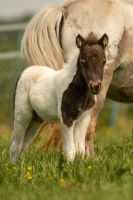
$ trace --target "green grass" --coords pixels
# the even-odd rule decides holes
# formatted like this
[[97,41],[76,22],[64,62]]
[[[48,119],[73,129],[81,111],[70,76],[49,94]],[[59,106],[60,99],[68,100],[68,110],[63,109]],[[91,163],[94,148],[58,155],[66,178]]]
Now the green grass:
[[[127,136],[120,139],[118,143],[114,144],[110,143],[110,138],[111,136],[107,134],[106,139],[106,144],[103,139],[103,144],[96,140],[95,142],[96,158],[83,160],[77,156],[73,163],[68,163],[64,158],[62,153],[60,154],[52,147],[48,152],[44,152],[38,149],[37,143],[31,146],[27,152],[22,156],[17,165],[10,164],[8,155],[9,151],[9,139],[1,136],[0,145],[0,200],[42,200],[46,199],[59,200],[71,199],[80,200],[90,199],[109,200],[124,200],[122,199],[128,200],[132,199],[133,195],[133,135],[129,133],[129,137]],[[120,138],[121,134],[116,137]]]

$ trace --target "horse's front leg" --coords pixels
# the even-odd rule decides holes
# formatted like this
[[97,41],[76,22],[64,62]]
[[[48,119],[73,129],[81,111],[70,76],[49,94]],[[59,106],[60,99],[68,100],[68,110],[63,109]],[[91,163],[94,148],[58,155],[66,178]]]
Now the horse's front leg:
[[69,127],[63,123],[62,124],[62,131],[64,139],[64,149],[66,157],[69,161],[73,161],[75,157],[76,149],[75,151],[74,139],[73,132],[74,126],[74,122],[71,127]]
[[97,119],[103,107],[105,100],[107,92],[108,89],[112,79],[114,70],[116,65],[115,61],[113,64],[109,64],[105,66],[104,74],[102,84],[102,88],[100,93],[97,97],[97,99],[94,107],[93,107],[92,111],[90,115],[90,119],[88,119],[89,123],[87,132],[86,137],[86,156],[93,156],[95,155],[93,143],[93,138],[95,131]]
[[90,114],[91,110],[88,110],[84,112],[77,120],[74,127],[74,140],[76,151],[76,153],[80,154],[83,158],[85,155],[85,141],[86,133],[88,128],[88,124],[90,116]]

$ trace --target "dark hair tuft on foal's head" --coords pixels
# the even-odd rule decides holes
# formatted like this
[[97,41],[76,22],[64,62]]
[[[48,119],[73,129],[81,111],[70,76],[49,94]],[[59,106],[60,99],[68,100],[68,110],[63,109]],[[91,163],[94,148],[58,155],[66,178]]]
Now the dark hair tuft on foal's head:
[[96,36],[95,36],[93,32],[91,32],[85,40],[80,34],[77,35],[76,40],[76,44],[79,49],[85,44],[87,43],[89,45],[98,44],[102,47],[105,48],[108,44],[109,39],[106,33],[104,33],[102,37],[98,40]]

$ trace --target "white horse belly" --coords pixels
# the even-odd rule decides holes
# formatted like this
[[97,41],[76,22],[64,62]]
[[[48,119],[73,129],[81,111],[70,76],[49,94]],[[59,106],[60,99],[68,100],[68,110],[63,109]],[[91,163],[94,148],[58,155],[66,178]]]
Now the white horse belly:
[[133,6],[126,4],[127,14],[125,17],[126,23],[125,28],[120,46],[120,54],[121,56],[118,69],[114,72],[113,78],[108,92],[108,96],[115,100],[121,101],[124,102],[133,102]]
[[124,63],[119,66],[119,67],[114,73],[114,75],[109,89],[107,95],[107,97],[111,98],[113,100],[120,101],[118,102],[132,103],[133,101],[133,63]]
[[[57,111],[57,102],[55,94],[55,88],[54,90],[55,85],[54,81],[53,76],[55,75],[55,71],[49,68],[44,68],[44,71],[42,72],[42,76],[40,76],[40,77],[37,81],[31,88],[29,95],[30,101],[32,108],[41,119],[51,121],[56,121],[58,120]],[[50,80],[52,80],[53,78],[53,81]]]
[[33,109],[41,119],[51,121],[56,121],[58,120],[57,111],[57,106],[54,95],[49,89],[48,87],[44,87],[44,91],[40,90],[39,85],[36,88],[36,86],[31,90],[30,95],[31,98],[30,99],[31,104]]

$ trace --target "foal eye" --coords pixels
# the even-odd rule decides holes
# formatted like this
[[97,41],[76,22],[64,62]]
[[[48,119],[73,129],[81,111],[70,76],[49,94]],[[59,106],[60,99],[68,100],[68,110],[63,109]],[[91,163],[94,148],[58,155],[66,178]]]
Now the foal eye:
[[106,62],[106,59],[103,59],[103,64],[107,63]]
[[80,62],[83,67],[85,64],[85,60],[83,59],[81,59]]

